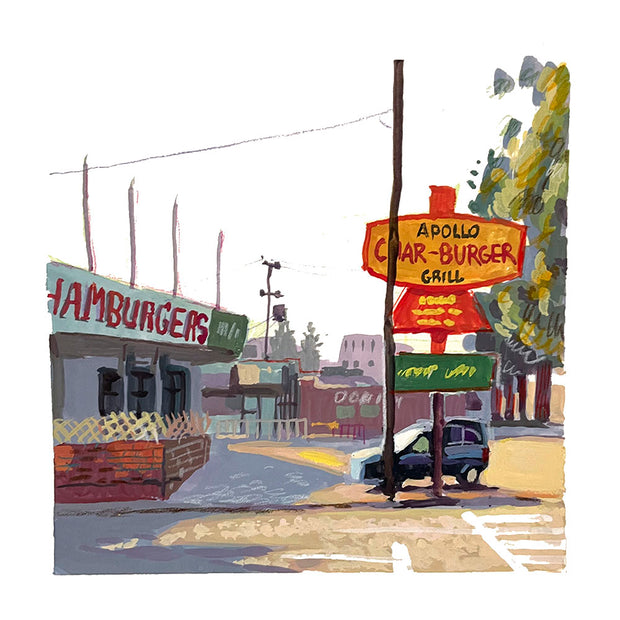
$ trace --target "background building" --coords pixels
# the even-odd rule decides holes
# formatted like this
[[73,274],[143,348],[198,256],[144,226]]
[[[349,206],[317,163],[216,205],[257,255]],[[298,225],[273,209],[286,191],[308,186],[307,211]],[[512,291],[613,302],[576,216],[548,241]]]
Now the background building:
[[[384,358],[383,339],[381,335],[349,334],[343,337],[337,365],[342,367],[346,370],[355,369],[360,369],[363,375],[370,377],[380,384],[384,384]],[[396,343],[396,353],[411,351],[411,347],[405,344]],[[334,364],[325,364],[326,367]]]

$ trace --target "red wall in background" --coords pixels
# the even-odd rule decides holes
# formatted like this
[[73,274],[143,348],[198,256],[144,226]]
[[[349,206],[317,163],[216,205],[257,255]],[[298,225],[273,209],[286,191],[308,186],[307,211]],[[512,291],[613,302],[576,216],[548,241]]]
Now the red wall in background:
[[[354,387],[323,384],[315,378],[300,380],[300,406],[299,418],[308,418],[308,433],[328,433],[332,431],[327,425],[336,422],[340,425],[364,425],[366,438],[381,434],[383,421],[382,406],[383,390],[382,386]],[[401,393],[396,395],[395,431],[399,431],[421,419],[427,420],[431,418],[430,394],[426,393]],[[460,416],[465,414],[465,394],[452,394],[445,397],[445,416]]]

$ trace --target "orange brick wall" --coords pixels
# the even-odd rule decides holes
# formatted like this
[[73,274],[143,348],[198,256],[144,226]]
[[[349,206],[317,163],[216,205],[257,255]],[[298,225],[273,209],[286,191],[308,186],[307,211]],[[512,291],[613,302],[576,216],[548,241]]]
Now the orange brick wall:
[[191,437],[177,440],[166,440],[160,443],[152,441],[120,441],[96,444],[63,444],[54,446],[55,487],[55,500],[59,503],[122,501],[137,499],[160,499],[166,497],[190,475],[208,461],[209,437]]

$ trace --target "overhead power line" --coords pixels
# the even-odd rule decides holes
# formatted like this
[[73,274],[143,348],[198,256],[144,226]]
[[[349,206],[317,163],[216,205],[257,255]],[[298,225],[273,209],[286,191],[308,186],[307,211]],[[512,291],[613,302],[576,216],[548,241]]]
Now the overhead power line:
[[[327,126],[302,130],[281,134],[277,134],[255,138],[241,140],[236,142],[167,154],[149,156],[138,159],[105,165],[93,166],[89,166],[88,170],[106,169],[140,163],[153,160],[175,157],[223,149],[261,141],[292,137],[314,132],[325,131],[342,127],[362,122],[374,118],[382,116],[393,110],[389,109],[378,113],[376,113],[355,119]],[[50,175],[61,175],[79,173],[83,173],[82,169],[77,170],[59,171],[50,172]]]

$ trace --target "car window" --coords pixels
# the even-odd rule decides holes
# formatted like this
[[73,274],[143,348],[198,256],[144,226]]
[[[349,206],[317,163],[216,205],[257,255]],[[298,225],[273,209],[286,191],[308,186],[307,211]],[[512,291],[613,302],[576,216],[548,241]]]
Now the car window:
[[416,453],[428,453],[430,450],[430,443],[428,438],[423,435],[414,442],[411,447],[411,452]]
[[479,432],[471,428],[464,428],[464,444],[478,444],[482,443],[482,438]]
[[454,425],[450,425],[445,427],[444,434],[444,445],[462,444],[462,438],[463,428],[460,426]]

